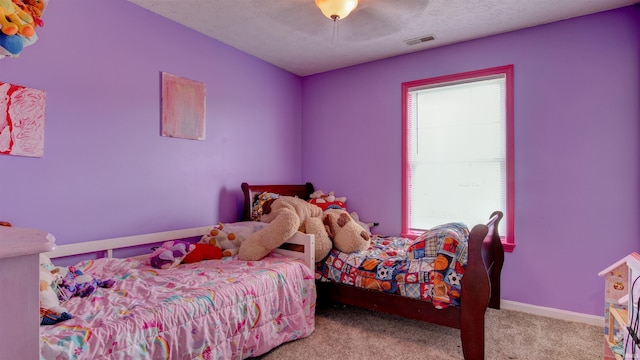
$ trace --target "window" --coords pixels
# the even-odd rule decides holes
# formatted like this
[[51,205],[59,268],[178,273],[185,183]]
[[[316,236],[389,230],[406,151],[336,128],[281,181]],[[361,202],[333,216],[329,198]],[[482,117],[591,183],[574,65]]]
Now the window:
[[501,222],[500,229],[506,251],[513,251],[513,229],[514,179],[513,172],[513,65],[402,83],[403,115],[403,200],[402,231],[404,236],[412,236],[439,224],[461,220],[470,227],[479,223],[486,223],[490,214],[495,210],[501,210],[505,216]]

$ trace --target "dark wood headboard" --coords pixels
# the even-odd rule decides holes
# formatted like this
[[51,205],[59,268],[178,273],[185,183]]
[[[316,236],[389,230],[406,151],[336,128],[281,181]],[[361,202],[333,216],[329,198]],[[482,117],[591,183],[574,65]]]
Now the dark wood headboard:
[[242,183],[241,187],[244,194],[243,220],[247,221],[251,219],[251,215],[252,205],[258,195],[264,192],[268,192],[285,196],[296,196],[305,200],[308,200],[310,195],[314,192],[314,186],[309,182],[304,184],[290,185],[250,185],[247,183]]

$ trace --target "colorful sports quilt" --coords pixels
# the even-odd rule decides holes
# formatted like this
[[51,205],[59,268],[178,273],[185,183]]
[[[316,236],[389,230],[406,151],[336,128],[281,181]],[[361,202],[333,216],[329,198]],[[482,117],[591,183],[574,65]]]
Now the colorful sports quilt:
[[325,260],[317,264],[316,279],[323,281],[331,281],[404,296],[431,302],[437,309],[460,305],[461,285],[467,260],[468,228],[462,223],[451,223],[442,225],[429,230],[414,240],[402,237],[382,236],[372,235],[372,244],[366,251],[351,253],[343,253],[334,248]]
[[74,297],[62,304],[74,317],[54,325],[40,326],[40,359],[240,359],[260,355],[285,342],[309,336],[314,331],[316,291],[313,272],[301,262],[276,254],[272,254],[262,260],[253,262],[240,261],[233,257],[181,265],[170,269],[155,269],[135,259],[103,259],[81,262],[75,266],[85,273],[104,279],[115,279],[115,284],[110,288],[98,288],[89,298]]

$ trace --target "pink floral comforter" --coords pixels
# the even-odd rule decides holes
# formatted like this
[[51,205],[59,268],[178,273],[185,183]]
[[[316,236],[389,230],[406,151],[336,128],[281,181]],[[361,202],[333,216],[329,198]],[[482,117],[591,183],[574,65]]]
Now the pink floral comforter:
[[110,289],[100,288],[88,298],[73,298],[63,304],[74,317],[54,325],[40,327],[40,359],[239,359],[260,355],[285,342],[309,336],[314,330],[316,290],[312,271],[305,264],[273,253],[261,261],[251,262],[240,261],[232,257],[183,265],[167,270],[155,269],[134,259],[103,259],[81,262],[76,268],[103,279],[115,278],[116,284]]

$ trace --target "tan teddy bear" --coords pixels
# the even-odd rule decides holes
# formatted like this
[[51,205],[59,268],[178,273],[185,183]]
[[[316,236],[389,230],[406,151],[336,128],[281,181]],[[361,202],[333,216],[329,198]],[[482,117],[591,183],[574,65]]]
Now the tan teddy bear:
[[241,244],[238,255],[240,260],[260,260],[274,249],[281,245],[298,231],[315,235],[315,259],[317,263],[327,256],[333,246],[322,222],[322,209],[299,198],[288,196],[281,196],[280,198],[269,200],[263,204],[261,222],[268,223],[266,227],[248,236],[246,240]]
[[333,242],[333,246],[342,252],[349,253],[365,250],[370,246],[370,233],[365,229],[352,218],[347,211],[339,209],[328,209],[324,211],[323,220],[330,238]]

